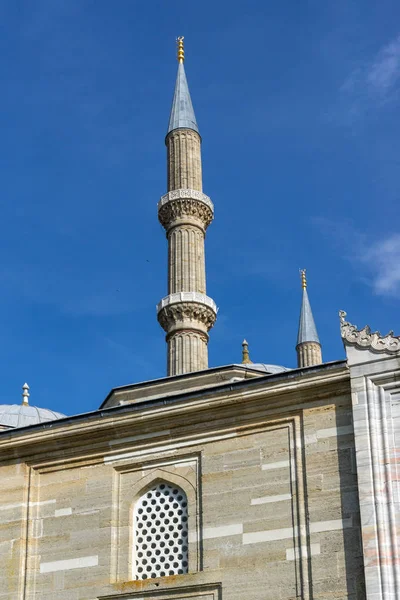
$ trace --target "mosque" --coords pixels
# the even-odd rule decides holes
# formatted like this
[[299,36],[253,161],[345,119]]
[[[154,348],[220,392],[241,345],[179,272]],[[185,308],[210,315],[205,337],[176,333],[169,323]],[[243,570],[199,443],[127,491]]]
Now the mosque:
[[183,38],[178,38],[178,71],[167,133],[167,192],[158,202],[158,216],[168,240],[168,293],[157,305],[157,318],[167,337],[167,377],[113,388],[95,412],[68,416],[29,404],[29,385],[23,385],[22,404],[0,405],[0,600],[244,600],[363,600],[400,600],[400,337],[355,327],[340,311],[340,329],[347,359],[325,363],[308,295],[305,270],[301,272],[302,296],[297,343],[297,369],[251,361],[246,339],[241,363],[208,368],[209,333],[218,317],[215,302],[206,292],[205,234],[214,217],[213,202],[202,190],[201,139],[185,74]]

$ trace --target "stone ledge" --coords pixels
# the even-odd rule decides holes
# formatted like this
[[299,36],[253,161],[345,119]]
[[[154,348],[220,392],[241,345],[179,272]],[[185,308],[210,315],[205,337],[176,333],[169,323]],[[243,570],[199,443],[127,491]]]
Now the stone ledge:
[[157,314],[163,309],[169,306],[176,304],[183,303],[192,302],[205,305],[212,309],[216,313],[219,311],[213,299],[204,294],[197,292],[179,292],[177,293],[171,294],[163,298],[157,305]]
[[214,212],[214,207],[213,203],[209,197],[201,191],[192,189],[179,189],[177,190],[173,190],[162,196],[158,204],[158,209],[159,209],[169,202],[176,200],[183,199],[192,199],[197,200],[202,202],[209,207],[212,212]]

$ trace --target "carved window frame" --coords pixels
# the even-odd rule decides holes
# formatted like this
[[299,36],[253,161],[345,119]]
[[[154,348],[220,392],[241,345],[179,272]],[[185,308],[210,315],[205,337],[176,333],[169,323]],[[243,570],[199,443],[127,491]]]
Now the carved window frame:
[[[135,568],[135,553],[134,549],[135,537],[135,508],[139,499],[151,488],[161,482],[181,488],[186,493],[188,514],[188,573],[176,576],[184,578],[188,574],[195,573],[201,570],[200,537],[200,517],[201,513],[199,505],[198,482],[198,458],[196,455],[196,472],[192,482],[186,477],[176,472],[176,466],[184,466],[185,462],[178,459],[176,465],[172,461],[168,464],[147,469],[143,476],[143,467],[134,466],[130,468],[124,467],[115,470],[114,501],[112,540],[111,581],[127,582],[135,580],[136,575]],[[129,499],[121,497],[121,478],[132,473],[138,475],[142,475],[129,489]],[[150,579],[152,581],[163,580],[164,577]],[[190,462],[193,463],[193,457]]]

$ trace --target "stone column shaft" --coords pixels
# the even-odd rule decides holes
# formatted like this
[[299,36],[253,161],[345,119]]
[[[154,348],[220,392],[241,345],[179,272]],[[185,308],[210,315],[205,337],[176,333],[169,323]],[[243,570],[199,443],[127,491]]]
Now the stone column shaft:
[[200,333],[185,331],[180,331],[171,337],[168,343],[168,372],[172,374],[182,373],[206,369],[208,366],[207,348],[208,336]]
[[188,188],[202,191],[201,139],[199,134],[193,130],[185,129],[179,129],[172,131],[166,138],[167,156],[168,191]]
[[184,291],[196,291],[206,294],[205,271],[204,240],[204,231],[198,227],[189,224],[178,226],[168,232],[169,271],[168,278],[169,290],[169,294]]

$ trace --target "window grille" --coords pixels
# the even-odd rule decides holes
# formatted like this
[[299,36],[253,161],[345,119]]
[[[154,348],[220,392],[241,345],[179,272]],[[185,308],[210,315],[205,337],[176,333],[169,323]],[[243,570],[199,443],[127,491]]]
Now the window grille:
[[136,580],[188,573],[188,522],[187,499],[186,494],[179,487],[161,482],[152,488],[139,499],[135,508],[134,517],[134,556],[135,574]]

